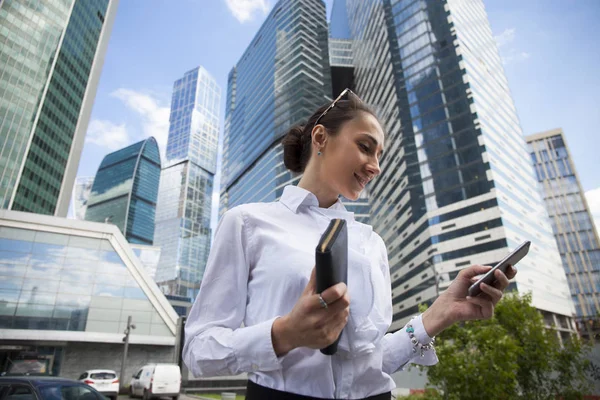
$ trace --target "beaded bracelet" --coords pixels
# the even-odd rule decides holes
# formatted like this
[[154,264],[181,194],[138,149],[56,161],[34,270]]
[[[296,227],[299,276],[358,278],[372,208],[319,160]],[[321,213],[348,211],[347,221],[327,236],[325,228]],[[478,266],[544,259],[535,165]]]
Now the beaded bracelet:
[[420,356],[424,358],[424,351],[428,351],[431,350],[435,351],[434,346],[435,337],[433,337],[429,343],[425,344],[421,344],[417,339],[414,334],[414,329],[410,321],[406,326],[406,330],[413,345],[413,353],[416,353],[418,347],[420,350]]

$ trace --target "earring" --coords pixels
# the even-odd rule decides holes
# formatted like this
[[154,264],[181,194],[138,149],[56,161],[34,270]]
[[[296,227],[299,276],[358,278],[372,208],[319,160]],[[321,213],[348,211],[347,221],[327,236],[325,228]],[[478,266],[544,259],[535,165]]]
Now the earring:
[[320,156],[322,155],[321,151],[318,151],[317,155]]

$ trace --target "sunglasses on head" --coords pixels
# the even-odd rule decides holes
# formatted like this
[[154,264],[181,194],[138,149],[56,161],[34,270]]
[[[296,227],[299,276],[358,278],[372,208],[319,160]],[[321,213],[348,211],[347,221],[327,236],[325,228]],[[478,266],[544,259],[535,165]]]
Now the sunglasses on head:
[[330,110],[334,108],[338,101],[339,101],[347,94],[351,94],[355,96],[359,101],[360,99],[353,91],[348,88],[345,88],[340,94],[325,110],[317,119],[314,124],[313,129],[314,129],[319,122]]

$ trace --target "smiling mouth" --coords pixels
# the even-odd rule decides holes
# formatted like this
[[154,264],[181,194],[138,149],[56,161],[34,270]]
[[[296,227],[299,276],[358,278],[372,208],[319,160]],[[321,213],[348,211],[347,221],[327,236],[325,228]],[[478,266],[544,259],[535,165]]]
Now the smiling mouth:
[[354,176],[357,180],[361,186],[362,187],[364,188],[369,181],[370,180],[361,177],[355,173],[354,172]]

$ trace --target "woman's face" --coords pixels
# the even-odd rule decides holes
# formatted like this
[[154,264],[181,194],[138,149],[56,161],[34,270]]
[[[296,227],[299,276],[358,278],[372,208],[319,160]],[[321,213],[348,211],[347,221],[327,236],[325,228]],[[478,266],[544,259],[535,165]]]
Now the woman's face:
[[383,151],[384,143],[384,134],[381,126],[375,116],[362,111],[358,116],[342,125],[337,136],[328,136],[326,144],[322,151],[324,179],[334,191],[351,200],[356,200],[364,189],[367,183],[381,173],[379,162]]

